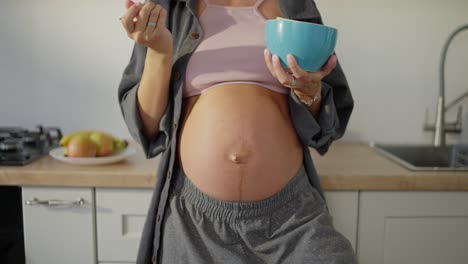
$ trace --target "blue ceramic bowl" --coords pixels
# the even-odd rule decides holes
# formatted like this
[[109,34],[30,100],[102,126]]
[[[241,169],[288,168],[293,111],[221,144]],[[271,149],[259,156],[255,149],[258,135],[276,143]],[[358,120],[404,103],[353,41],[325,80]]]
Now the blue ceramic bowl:
[[274,19],[266,20],[265,33],[265,43],[270,52],[279,56],[282,66],[289,69],[286,56],[290,54],[294,55],[300,67],[305,70],[310,71],[319,71],[333,53],[335,49],[337,37],[337,29],[319,24],[292,20]]

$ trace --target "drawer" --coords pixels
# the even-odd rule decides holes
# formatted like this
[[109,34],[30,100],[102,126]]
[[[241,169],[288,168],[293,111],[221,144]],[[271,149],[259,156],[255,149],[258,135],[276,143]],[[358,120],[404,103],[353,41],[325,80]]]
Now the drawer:
[[135,262],[142,231],[153,191],[152,189],[118,189],[96,188],[96,195],[97,241],[98,260],[100,263],[123,262]]
[[94,264],[96,259],[95,252],[94,219],[94,200],[92,188],[45,187],[27,187],[22,187],[23,208],[24,240],[26,263],[33,264],[65,263],[70,264]]

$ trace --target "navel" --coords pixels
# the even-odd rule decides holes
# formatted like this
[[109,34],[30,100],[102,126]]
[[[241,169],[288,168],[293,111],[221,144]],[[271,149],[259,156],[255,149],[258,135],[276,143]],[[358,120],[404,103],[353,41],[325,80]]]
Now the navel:
[[233,146],[228,147],[227,156],[228,160],[234,163],[235,164],[244,164],[248,163],[249,159],[251,159],[253,155],[252,150],[246,143],[245,141],[240,140],[236,142],[232,145]]
[[248,157],[245,155],[241,155],[237,153],[233,153],[229,154],[229,160],[236,164],[246,164],[248,160]]
[[238,154],[230,154],[229,158],[232,162],[236,163],[240,163],[240,156],[239,158]]

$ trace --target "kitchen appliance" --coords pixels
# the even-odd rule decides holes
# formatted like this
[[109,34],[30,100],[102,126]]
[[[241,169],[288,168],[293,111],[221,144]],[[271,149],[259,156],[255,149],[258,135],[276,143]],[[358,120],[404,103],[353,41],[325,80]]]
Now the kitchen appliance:
[[46,127],[39,125],[33,130],[20,127],[0,127],[0,166],[4,165],[21,166],[26,165],[48,153],[52,149],[59,146],[59,142],[62,136],[62,133],[60,129],[56,127]]
[[[45,155],[52,149],[58,146],[62,135],[61,129],[54,127],[45,127],[39,124],[35,129],[31,130],[18,126],[4,127],[0,126],[0,166],[24,166]],[[0,186],[0,199],[5,202],[0,203],[0,210],[1,214],[0,221],[0,263],[5,264],[25,264],[24,237],[23,232],[21,186]]]

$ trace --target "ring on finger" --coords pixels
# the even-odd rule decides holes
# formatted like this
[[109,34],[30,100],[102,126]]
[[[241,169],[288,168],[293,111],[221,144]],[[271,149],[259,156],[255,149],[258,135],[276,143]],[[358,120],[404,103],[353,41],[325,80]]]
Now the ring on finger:
[[157,23],[153,21],[150,21],[150,23],[149,21],[147,25],[150,27],[156,27]]

